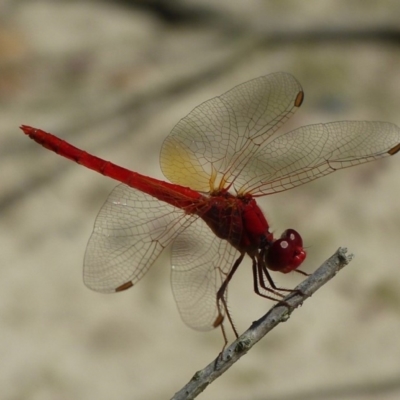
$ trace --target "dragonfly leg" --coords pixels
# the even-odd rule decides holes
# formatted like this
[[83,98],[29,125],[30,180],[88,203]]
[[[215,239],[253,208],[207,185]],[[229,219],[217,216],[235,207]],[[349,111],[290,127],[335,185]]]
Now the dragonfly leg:
[[[266,277],[269,283],[274,290],[279,291],[290,293],[294,291],[292,289],[280,288],[276,286],[265,264],[265,263],[260,260],[259,261],[258,266],[260,274],[261,275],[264,277]],[[265,285],[264,279],[262,279],[262,280]]]
[[296,272],[307,277],[311,275],[310,274],[305,272],[298,269],[295,269],[297,270],[293,270]]
[[[268,269],[267,269],[265,264],[262,264],[261,269],[262,267],[263,276],[266,276],[269,283],[270,283],[274,290],[280,291],[287,292],[293,295],[297,294],[301,296],[305,296],[305,293],[298,289],[292,289],[278,288],[275,284],[272,278],[269,273]],[[308,276],[310,275],[302,271],[296,270],[294,271],[296,271],[302,274],[303,275]],[[281,302],[286,305],[288,304],[285,302]]]
[[[263,276],[262,270],[261,270],[256,258],[253,258],[253,262],[252,266],[253,272],[253,284],[255,293],[260,296],[274,301],[278,301],[280,300],[272,296],[273,295],[280,297],[284,297],[283,295],[273,288],[267,287],[263,279],[262,274]],[[271,296],[265,294],[261,293],[260,288],[260,287],[271,294]]]
[[[263,255],[253,259],[253,268],[254,290],[255,292],[262,297],[270,299],[276,301],[281,301],[271,296],[260,293],[260,287],[276,296],[284,297],[281,292],[286,292],[292,294],[298,294],[304,296],[303,292],[297,289],[292,289],[280,288],[276,286],[271,276],[270,275],[265,263],[263,261]],[[267,287],[264,277],[266,277],[271,287]],[[305,275],[309,276],[302,271],[299,272]]]
[[[223,323],[223,312],[224,311],[228,319],[234,333],[237,339],[239,337],[238,333],[236,329],[229,311],[226,299],[226,290],[229,283],[232,277],[241,263],[245,255],[243,252],[235,262],[231,270],[225,279],[218,291],[216,297],[217,307],[218,311],[218,315],[214,323],[214,327],[220,325],[221,327],[225,342],[224,348],[227,343],[227,338],[226,333],[222,325]],[[221,302],[223,309],[221,311]]]

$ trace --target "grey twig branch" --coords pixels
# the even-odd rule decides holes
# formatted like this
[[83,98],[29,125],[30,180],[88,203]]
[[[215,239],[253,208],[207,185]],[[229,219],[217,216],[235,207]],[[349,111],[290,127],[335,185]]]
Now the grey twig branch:
[[311,275],[296,287],[294,291],[273,307],[261,318],[253,323],[250,328],[228,347],[211,363],[202,370],[198,371],[186,385],[178,392],[174,396],[171,400],[185,400],[194,399],[199,394],[212,382],[227,370],[246,353],[263,337],[278,324],[287,320],[294,309],[301,305],[306,298],[310,297],[321,287],[331,279],[345,266],[351,261],[353,255],[346,255],[347,249],[343,248],[339,248],[336,253],[327,260]]

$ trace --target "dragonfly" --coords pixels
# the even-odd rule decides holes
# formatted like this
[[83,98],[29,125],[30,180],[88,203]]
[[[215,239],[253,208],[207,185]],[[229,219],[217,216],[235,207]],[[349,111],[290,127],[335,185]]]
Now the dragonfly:
[[286,133],[277,131],[303,104],[304,92],[298,81],[290,73],[278,72],[242,83],[222,95],[206,101],[195,108],[175,126],[163,143],[160,155],[161,170],[169,182],[156,179],[134,172],[88,153],[45,131],[24,125],[20,127],[26,135],[49,150],[97,172],[121,182],[111,193],[98,214],[86,251],[84,261],[84,282],[90,289],[105,293],[123,291],[137,284],[143,277],[165,248],[171,245],[171,286],[177,306],[184,323],[195,329],[207,331],[220,326],[226,343],[227,339],[223,322],[228,320],[237,338],[238,334],[227,305],[228,284],[246,256],[251,259],[254,291],[260,296],[278,301],[283,292],[292,290],[276,287],[269,271],[285,273],[297,270],[306,257],[302,236],[293,229],[286,229],[279,238],[274,237],[267,220],[257,202],[258,198],[292,189],[338,170],[396,154],[400,149],[400,128],[389,122],[346,121],[315,124],[301,127]]

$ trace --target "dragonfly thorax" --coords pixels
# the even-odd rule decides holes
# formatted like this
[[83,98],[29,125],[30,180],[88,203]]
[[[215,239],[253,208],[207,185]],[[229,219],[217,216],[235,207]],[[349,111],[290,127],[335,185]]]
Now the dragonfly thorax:
[[235,196],[226,191],[220,191],[212,194],[208,199],[206,205],[199,214],[216,236],[227,241],[238,250],[243,253],[253,253],[258,249],[266,244],[272,243],[273,237],[269,230],[269,225],[257,203],[251,195],[239,196]]
[[275,239],[269,229],[269,225],[263,213],[253,197],[249,194],[242,196],[235,196],[226,191],[222,191],[213,194],[208,198],[205,205],[199,213],[201,217],[207,224],[214,234],[221,239],[226,240],[241,253],[247,253],[250,257],[259,259],[271,270],[287,273],[297,268],[304,260],[306,256],[300,234],[292,229],[286,230],[279,239]]

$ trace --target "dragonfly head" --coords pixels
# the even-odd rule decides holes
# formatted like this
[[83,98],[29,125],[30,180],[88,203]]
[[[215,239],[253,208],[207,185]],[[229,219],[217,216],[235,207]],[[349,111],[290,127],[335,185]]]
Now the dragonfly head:
[[299,233],[292,229],[287,229],[281,236],[281,238],[276,240],[270,244],[265,255],[266,264],[269,269],[274,271],[278,271],[283,273],[287,273],[297,269],[306,257],[306,253],[303,247],[303,242]]

